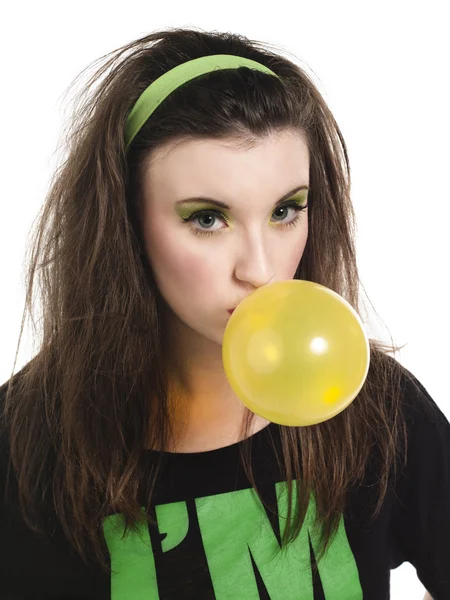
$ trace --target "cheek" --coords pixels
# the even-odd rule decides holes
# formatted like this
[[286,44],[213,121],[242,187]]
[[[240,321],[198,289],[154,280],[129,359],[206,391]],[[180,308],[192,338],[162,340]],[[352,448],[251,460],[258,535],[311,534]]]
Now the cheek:
[[283,279],[290,279],[294,276],[303,255],[308,236],[308,230],[306,226],[300,236],[293,246],[284,255],[279,257],[279,264],[283,266],[283,272],[280,277]]
[[178,291],[184,293],[183,290],[189,290],[191,297],[195,290],[206,291],[211,285],[213,275],[216,269],[213,263],[209,264],[204,252],[199,252],[190,247],[184,238],[172,228],[165,228],[156,226],[147,228],[145,239],[146,251],[155,276],[156,282],[162,294]]

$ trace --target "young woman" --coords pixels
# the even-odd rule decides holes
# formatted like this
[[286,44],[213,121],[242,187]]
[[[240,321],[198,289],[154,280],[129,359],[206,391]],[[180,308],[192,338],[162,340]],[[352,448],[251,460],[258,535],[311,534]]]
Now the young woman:
[[170,28],[139,39],[114,52],[87,85],[85,102],[77,108],[69,134],[67,158],[56,173],[38,226],[28,274],[27,307],[31,311],[35,279],[40,275],[43,334],[37,354],[1,387],[0,598],[85,598],[125,600],[245,599],[382,600],[389,598],[389,571],[408,560],[431,595],[438,600],[450,598],[450,424],[420,382],[388,353],[399,350],[370,338],[371,365],[363,388],[347,409],[328,421],[309,427],[283,427],[250,413],[233,393],[224,372],[220,348],[230,311],[254,290],[272,282],[296,278],[320,283],[342,295],[357,311],[361,311],[347,149],[337,123],[312,81],[298,65],[244,36]]

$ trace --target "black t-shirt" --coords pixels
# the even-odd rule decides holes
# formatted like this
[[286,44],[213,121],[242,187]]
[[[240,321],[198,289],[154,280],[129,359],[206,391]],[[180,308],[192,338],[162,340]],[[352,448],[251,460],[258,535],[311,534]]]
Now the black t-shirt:
[[[420,382],[413,378],[420,391],[404,376],[403,381],[403,403],[409,430],[408,466],[388,490],[381,510],[375,520],[368,521],[373,507],[373,487],[362,485],[350,494],[336,537],[318,567],[318,575],[312,568],[317,542],[313,529],[314,498],[310,503],[305,523],[297,540],[279,553],[279,549],[287,502],[287,490],[279,471],[269,436],[279,444],[279,427],[272,423],[253,436],[252,459],[256,484],[271,511],[260,502],[240,465],[239,444],[205,452],[184,454],[167,454],[152,510],[158,526],[142,527],[139,535],[131,531],[123,538],[124,522],[121,514],[110,515],[102,522],[113,572],[111,576],[96,567],[87,568],[58,528],[52,536],[37,536],[21,521],[16,504],[0,505],[0,600],[17,599],[80,598],[124,600],[300,600],[384,600],[389,598],[390,571],[407,560],[416,568],[419,579],[435,600],[450,600],[450,424]],[[6,449],[2,446],[0,491],[3,495]],[[150,466],[155,453],[145,449],[142,459]]]

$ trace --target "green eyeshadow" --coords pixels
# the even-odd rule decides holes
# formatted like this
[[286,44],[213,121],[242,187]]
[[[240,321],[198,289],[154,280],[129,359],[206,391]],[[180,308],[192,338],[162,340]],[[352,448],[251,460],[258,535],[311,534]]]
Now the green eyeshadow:
[[[180,204],[175,207],[176,212],[182,219],[186,219],[197,211],[204,210],[213,210],[218,211],[228,217],[230,212],[226,210],[206,201],[199,201],[197,202],[190,202],[186,205]],[[307,203],[308,190],[304,190],[303,192],[284,201],[280,206],[286,203],[294,201],[301,206]]]

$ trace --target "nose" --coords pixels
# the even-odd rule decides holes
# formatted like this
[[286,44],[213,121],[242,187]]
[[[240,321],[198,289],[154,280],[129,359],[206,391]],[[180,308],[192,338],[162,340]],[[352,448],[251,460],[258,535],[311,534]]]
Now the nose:
[[243,282],[248,283],[257,288],[266,285],[271,282],[275,276],[272,265],[263,241],[260,236],[255,235],[248,238],[248,243],[244,244],[241,250],[241,254],[237,260],[235,270],[236,278]]

